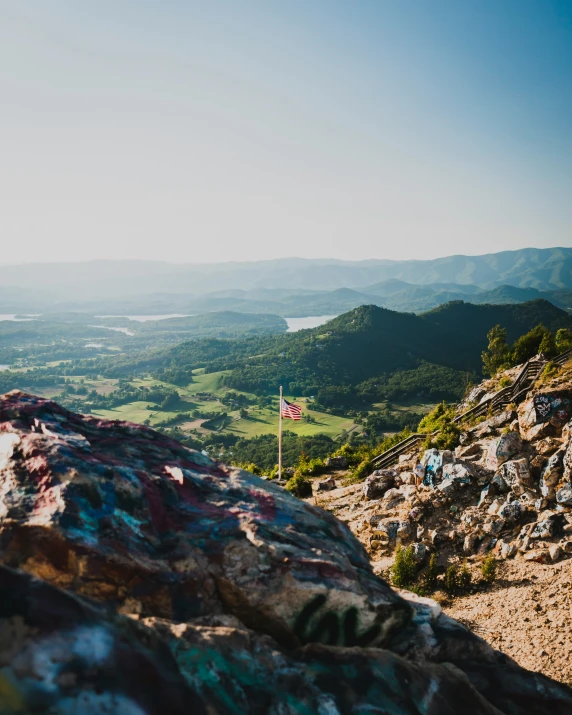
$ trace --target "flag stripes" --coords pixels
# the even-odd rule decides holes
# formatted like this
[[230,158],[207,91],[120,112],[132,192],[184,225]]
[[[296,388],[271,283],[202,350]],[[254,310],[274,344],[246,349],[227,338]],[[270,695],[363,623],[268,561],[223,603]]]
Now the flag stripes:
[[298,421],[301,419],[302,408],[296,404],[290,403],[282,397],[281,404],[281,415],[285,418],[289,418]]

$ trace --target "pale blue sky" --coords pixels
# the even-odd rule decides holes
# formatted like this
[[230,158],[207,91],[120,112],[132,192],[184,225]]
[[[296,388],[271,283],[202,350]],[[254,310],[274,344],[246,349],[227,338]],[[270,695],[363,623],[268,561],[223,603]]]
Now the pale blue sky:
[[475,254],[527,246],[572,246],[572,1],[563,0],[214,0],[205,3],[190,0],[0,0],[0,262],[133,258],[185,261],[249,260],[287,256],[354,258],[425,258],[457,253]]

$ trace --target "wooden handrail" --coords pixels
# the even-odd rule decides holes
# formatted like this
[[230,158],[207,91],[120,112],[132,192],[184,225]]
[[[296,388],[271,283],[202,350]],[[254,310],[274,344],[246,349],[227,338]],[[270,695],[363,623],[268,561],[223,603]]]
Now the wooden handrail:
[[[518,403],[523,399],[537,377],[541,369],[548,361],[540,356],[535,356],[526,362],[513,384],[498,391],[492,396],[453,419],[454,424],[473,416],[479,416],[500,407],[505,407],[512,402]],[[387,466],[416,443],[439,434],[439,430],[432,433],[414,433],[376,457],[372,461],[376,467]],[[572,348],[557,356],[551,361],[561,364],[572,358]]]

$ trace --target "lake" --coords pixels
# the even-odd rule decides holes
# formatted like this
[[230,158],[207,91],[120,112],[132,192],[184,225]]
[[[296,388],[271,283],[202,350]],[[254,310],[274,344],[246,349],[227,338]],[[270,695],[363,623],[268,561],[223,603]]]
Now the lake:
[[15,314],[0,314],[0,321],[13,321],[22,322],[31,321],[35,319],[40,314],[27,314],[26,313],[27,317],[21,318],[17,318]]
[[162,314],[160,315],[108,315],[94,316],[101,318],[124,318],[135,321],[141,322],[154,321],[174,318],[191,317],[189,314]]
[[287,332],[294,332],[305,329],[315,328],[337,317],[337,315],[325,315],[321,316],[311,316],[299,318],[292,318],[286,317],[285,319],[288,325],[288,329]]

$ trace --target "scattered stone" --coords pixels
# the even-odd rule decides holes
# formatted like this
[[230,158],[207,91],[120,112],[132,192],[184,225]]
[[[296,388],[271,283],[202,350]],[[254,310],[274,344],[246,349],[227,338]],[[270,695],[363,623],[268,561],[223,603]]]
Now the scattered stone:
[[326,467],[336,470],[344,470],[348,468],[348,461],[346,457],[342,456],[333,456],[326,458],[324,463]]
[[507,502],[500,507],[498,514],[508,522],[516,522],[521,518],[523,511],[521,503],[516,500],[511,502]]
[[551,560],[550,555],[548,549],[538,549],[529,551],[523,555],[524,560],[529,561],[540,563],[546,563]]
[[463,546],[463,552],[466,554],[471,554],[475,553],[477,545],[479,538],[477,532],[473,532],[466,535],[464,539]]
[[556,495],[556,499],[557,503],[563,505],[568,506],[572,506],[572,484],[568,484],[563,487],[557,491]]
[[550,544],[548,547],[548,551],[552,562],[557,562],[561,558],[562,554],[562,548],[557,544]]
[[415,560],[418,564],[422,564],[426,560],[428,553],[428,549],[426,545],[420,542],[416,542],[412,544],[412,552]]
[[333,490],[337,488],[336,482],[333,476],[330,476],[328,479],[318,482],[317,487],[317,491],[329,491]]
[[382,498],[386,492],[394,486],[395,480],[398,475],[398,471],[391,469],[385,469],[381,470],[377,470],[365,479],[363,491],[365,499],[373,500]]
[[507,559],[512,558],[516,555],[517,551],[517,547],[515,543],[511,542],[507,543],[508,542],[502,542],[501,551],[500,551],[502,559]]

